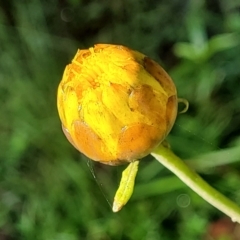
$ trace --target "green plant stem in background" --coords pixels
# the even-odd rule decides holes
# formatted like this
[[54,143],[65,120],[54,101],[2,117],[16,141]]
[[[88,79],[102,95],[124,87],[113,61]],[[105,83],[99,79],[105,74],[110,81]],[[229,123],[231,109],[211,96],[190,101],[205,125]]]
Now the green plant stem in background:
[[[217,149],[219,150],[213,152],[205,153],[196,157],[192,160],[191,159],[185,160],[185,163],[189,166],[194,169],[198,172],[203,172],[207,170],[212,169],[215,167],[221,166],[234,163],[239,162],[240,150],[240,146],[236,146],[231,148],[223,149]],[[217,161],[212,161],[212,159],[217,159]]]
[[231,218],[233,222],[237,222],[240,223],[240,209],[238,205],[237,205],[225,196],[212,187],[206,182],[195,172],[189,167],[178,157],[167,147],[161,145],[151,153],[154,158],[171,171],[177,176],[188,186],[204,199],[212,205],[227,215]]

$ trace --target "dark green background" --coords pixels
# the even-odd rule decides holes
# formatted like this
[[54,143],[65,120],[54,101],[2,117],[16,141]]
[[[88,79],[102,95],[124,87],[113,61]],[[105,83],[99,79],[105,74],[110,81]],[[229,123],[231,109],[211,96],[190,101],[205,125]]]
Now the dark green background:
[[207,239],[209,226],[225,216],[203,200],[171,173],[150,157],[141,162],[135,191],[129,203],[117,214],[111,211],[112,200],[120,178],[123,167],[111,167],[93,163],[75,150],[67,141],[62,133],[56,107],[56,90],[61,78],[65,65],[70,62],[78,48],[87,48],[96,43],[122,44],[142,52],[159,62],[173,78],[178,89],[179,96],[190,100],[190,109],[186,114],[180,115],[168,139],[174,151],[183,159],[192,159],[188,162],[212,185],[235,201],[240,203],[240,38],[240,0],[184,1],[179,0],[167,1],[150,0],[146,1],[129,0],[95,1],[60,0],[42,1],[38,0],[26,1],[2,0],[0,4],[0,179],[0,240],[75,240],[79,239],[96,240],[124,239],[139,240],[162,240],[175,239],[184,240]]

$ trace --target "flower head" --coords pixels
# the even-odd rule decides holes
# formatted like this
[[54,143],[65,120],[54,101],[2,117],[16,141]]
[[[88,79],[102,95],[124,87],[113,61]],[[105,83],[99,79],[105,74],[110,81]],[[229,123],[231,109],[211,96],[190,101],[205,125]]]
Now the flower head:
[[148,154],[165,139],[174,124],[177,112],[177,95],[175,86],[173,82],[166,72],[154,61],[143,54],[123,46],[104,44],[98,44],[93,47],[85,50],[79,50],[72,61],[66,68],[58,89],[58,109],[64,133],[73,146],[88,157],[96,161],[111,165],[116,165],[144,157]]

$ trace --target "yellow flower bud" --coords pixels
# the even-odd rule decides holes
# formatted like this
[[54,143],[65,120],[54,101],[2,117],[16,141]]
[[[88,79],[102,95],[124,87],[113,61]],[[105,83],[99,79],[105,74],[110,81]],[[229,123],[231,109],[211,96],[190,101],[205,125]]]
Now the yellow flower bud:
[[66,136],[73,146],[85,155],[93,160],[112,165],[117,165],[126,162],[131,162],[136,159],[142,158],[148,154],[165,139],[172,127],[175,121],[177,113],[177,95],[175,85],[167,73],[154,61],[143,54],[123,46],[104,44],[98,44],[93,47],[85,50],[79,50],[72,61],[66,68],[58,89],[58,95],[57,99],[58,109],[64,132]]

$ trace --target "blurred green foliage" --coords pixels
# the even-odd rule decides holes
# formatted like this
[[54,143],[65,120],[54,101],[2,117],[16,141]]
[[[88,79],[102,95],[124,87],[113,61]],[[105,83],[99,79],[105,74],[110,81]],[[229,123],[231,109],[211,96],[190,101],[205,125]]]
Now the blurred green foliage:
[[240,0],[186,1],[147,1],[125,0],[106,1],[102,0],[26,1],[10,1],[1,1],[0,12],[0,97],[1,104],[0,116],[0,240],[72,240],[81,239],[94,240],[125,239],[138,240],[177,239],[181,240],[208,239],[209,235],[208,228],[215,220],[223,217],[222,213],[212,207],[189,189],[176,177],[149,157],[141,162],[133,197],[120,213],[113,214],[110,207],[123,167],[109,167],[94,163],[87,159],[69,145],[62,133],[56,107],[56,90],[66,64],[70,62],[78,48],[86,48],[98,42],[121,44],[145,53],[159,62],[169,73],[175,81],[180,96],[190,100],[190,109],[186,114],[180,115],[168,139],[176,153],[195,167],[209,183],[240,204],[240,137],[240,40]]

